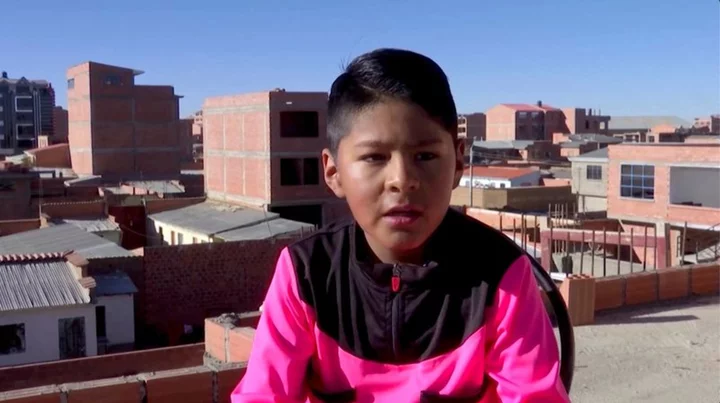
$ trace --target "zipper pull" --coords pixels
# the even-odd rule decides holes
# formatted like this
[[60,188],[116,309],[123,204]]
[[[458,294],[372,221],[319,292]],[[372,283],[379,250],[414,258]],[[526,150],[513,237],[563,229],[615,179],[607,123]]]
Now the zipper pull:
[[401,272],[399,266],[395,265],[393,269],[393,273],[391,281],[391,287],[393,292],[397,292],[399,291],[401,282],[400,273]]

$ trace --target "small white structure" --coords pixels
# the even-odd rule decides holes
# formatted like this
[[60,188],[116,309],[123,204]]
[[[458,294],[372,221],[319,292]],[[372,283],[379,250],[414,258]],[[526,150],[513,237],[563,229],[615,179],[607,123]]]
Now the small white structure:
[[471,168],[466,168],[460,182],[460,186],[465,187],[469,187],[472,181],[472,187],[477,188],[508,188],[528,186],[539,186],[541,177],[541,171],[526,168],[500,167],[475,166]]
[[[47,361],[94,356],[98,354],[98,333],[105,333],[108,341],[117,341],[122,344],[134,343],[134,315],[132,297],[128,301],[126,292],[137,291],[134,285],[118,287],[123,293],[114,293],[105,278],[100,280],[103,285],[99,299],[95,293],[96,280],[87,276],[87,260],[75,254],[58,253],[27,255],[0,255],[0,367]],[[99,310],[107,313],[102,317],[96,317]],[[111,313],[112,319],[108,321],[107,311]]]

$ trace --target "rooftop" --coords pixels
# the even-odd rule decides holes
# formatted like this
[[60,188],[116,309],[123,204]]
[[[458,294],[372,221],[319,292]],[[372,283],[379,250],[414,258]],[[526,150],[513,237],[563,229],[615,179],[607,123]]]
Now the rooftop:
[[65,252],[45,255],[22,255],[0,256],[0,312],[4,312],[24,309],[54,307],[78,304],[86,304],[90,302],[89,290],[81,284],[79,276],[65,258]]
[[542,104],[540,105],[529,104],[519,103],[504,103],[500,105],[519,111],[531,112],[538,111],[559,111],[560,109],[547,105]]
[[107,296],[131,294],[138,292],[138,289],[126,273],[119,271],[111,274],[93,276],[96,285],[95,288],[95,295],[100,296]]
[[533,145],[536,142],[532,140],[515,140],[509,141],[497,140],[495,141],[477,141],[473,142],[473,148],[477,148],[499,150],[505,150],[509,149],[520,150],[524,150]]
[[208,236],[217,236],[227,241],[237,240],[260,239],[271,237],[283,233],[295,231],[304,228],[312,228],[312,225],[283,219],[276,213],[238,207],[220,203],[206,202],[174,210],[167,211],[151,215],[150,219],[169,225],[189,230],[196,233]]
[[591,151],[580,155],[575,157],[567,158],[571,161],[594,160],[608,160],[608,148],[602,148],[600,149]]
[[54,219],[50,221],[50,225],[56,225],[69,224],[91,233],[95,232],[116,231],[120,229],[119,225],[107,217],[72,217],[74,218]]
[[[537,170],[526,168],[500,167],[473,166],[472,171],[472,175],[475,177],[479,177],[503,179],[511,179],[538,172]],[[466,167],[463,176],[471,176],[471,168]]]
[[682,127],[691,127],[692,123],[686,120],[676,116],[612,116],[608,124],[608,129],[613,130],[621,130],[626,129],[630,130],[635,129],[643,129],[648,130],[657,125],[669,125],[677,128]]
[[72,250],[86,259],[134,256],[131,252],[112,242],[70,224],[57,225],[0,237],[0,254],[20,254],[43,253],[60,252]]

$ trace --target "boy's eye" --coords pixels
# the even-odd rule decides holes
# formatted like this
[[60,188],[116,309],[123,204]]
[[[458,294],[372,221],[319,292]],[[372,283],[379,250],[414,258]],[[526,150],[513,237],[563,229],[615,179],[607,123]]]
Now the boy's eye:
[[416,159],[420,160],[421,161],[427,161],[432,160],[437,158],[437,155],[433,153],[429,152],[421,152],[416,155]]
[[370,162],[380,162],[385,160],[386,159],[384,155],[377,153],[373,153],[371,154],[367,154],[362,156],[361,158],[363,161]]

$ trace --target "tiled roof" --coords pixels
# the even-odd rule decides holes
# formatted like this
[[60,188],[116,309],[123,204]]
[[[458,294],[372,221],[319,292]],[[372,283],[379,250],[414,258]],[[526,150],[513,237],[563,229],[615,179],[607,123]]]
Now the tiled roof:
[[93,285],[91,279],[80,279],[65,259],[64,254],[56,253],[43,255],[39,254],[25,256],[11,255],[0,257],[0,312],[4,312],[25,309],[63,306],[78,304],[86,304],[90,302],[90,296],[88,288]]
[[[488,167],[483,166],[474,166],[472,170],[472,175],[477,178],[483,177],[488,178],[511,179],[523,176],[537,172],[536,170],[524,168]],[[467,167],[464,172],[463,176],[471,176],[471,171],[469,167]]]
[[24,254],[58,252],[73,250],[78,254],[87,259],[97,258],[134,256],[131,252],[106,239],[69,224],[57,225],[0,237],[0,254]]

